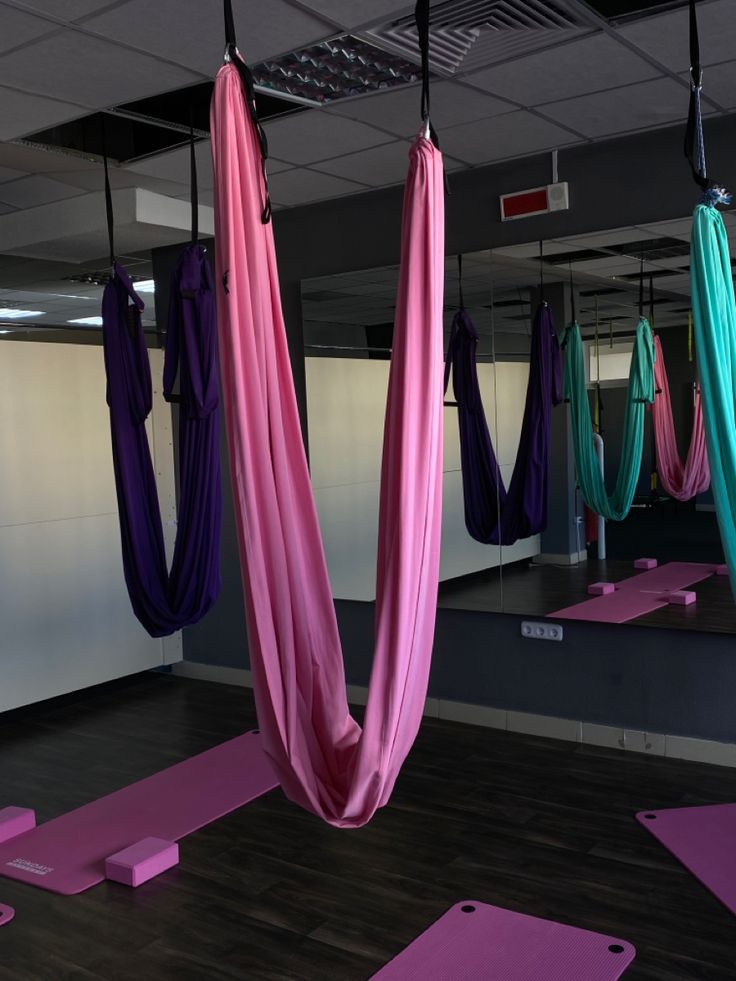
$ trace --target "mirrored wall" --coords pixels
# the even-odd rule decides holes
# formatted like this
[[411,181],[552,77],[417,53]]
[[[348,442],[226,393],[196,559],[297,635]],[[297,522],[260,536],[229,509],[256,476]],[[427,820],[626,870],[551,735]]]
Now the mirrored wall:
[[[451,384],[445,398],[444,491],[440,605],[472,610],[736,633],[736,614],[724,561],[712,495],[702,473],[694,494],[673,494],[661,471],[687,459],[696,415],[697,358],[690,321],[689,244],[690,218],[468,254],[445,258],[445,350],[461,303],[477,334],[477,380],[498,480],[490,514],[500,519],[488,545],[474,539],[464,500],[470,478],[461,461],[458,397]],[[374,599],[380,458],[398,268],[385,267],[303,281],[302,290],[311,468],[335,598],[364,600]],[[627,449],[626,423],[630,371],[640,313],[651,323],[661,364],[665,365],[674,440],[667,460],[658,457],[652,409],[643,406],[640,460]],[[580,324],[584,381],[573,405],[561,379],[560,403],[549,407],[548,434],[540,444],[539,406],[527,389],[539,390],[539,371],[550,371],[552,362],[541,366],[532,331],[543,303],[560,341],[573,318]],[[572,415],[586,400],[594,436],[595,466],[602,467],[607,493],[612,495],[621,469],[630,471],[634,494],[622,520],[601,520],[585,502],[577,473]],[[533,475],[526,464],[544,450],[549,457],[544,513],[529,535],[512,516]],[[567,344],[559,355],[561,373],[573,355]],[[736,240],[736,222],[727,214],[729,236]],[[522,437],[527,398],[532,399]],[[590,587],[609,590],[599,597]]]

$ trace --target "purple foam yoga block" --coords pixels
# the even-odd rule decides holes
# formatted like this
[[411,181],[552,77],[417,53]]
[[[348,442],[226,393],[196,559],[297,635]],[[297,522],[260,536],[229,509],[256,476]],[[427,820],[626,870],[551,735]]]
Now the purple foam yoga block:
[[729,574],[728,566],[725,564],[720,564],[716,566],[715,571],[716,575],[723,576],[728,576]]
[[634,563],[634,567],[638,569],[649,570],[656,568],[658,564],[657,560],[653,558],[638,558]]
[[596,582],[589,585],[587,589],[588,594],[593,595],[607,595],[613,593],[615,590],[615,584],[608,582]]
[[132,887],[136,887],[179,863],[179,852],[177,843],[153,837],[148,837],[120,851],[106,859],[105,870],[107,878]]
[[33,809],[10,806],[0,810],[0,842],[8,841],[23,833],[32,829],[36,826],[35,813]]
[[679,605],[690,605],[696,602],[696,594],[694,591],[684,590],[679,590],[671,592],[667,596],[668,603]]

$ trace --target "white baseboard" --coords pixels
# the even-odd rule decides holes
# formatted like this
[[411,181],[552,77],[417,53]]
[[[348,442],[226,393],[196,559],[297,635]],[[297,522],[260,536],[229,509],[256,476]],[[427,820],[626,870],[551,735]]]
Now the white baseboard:
[[[503,709],[429,697],[426,701],[424,713],[425,717],[580,743],[657,756],[724,766],[736,767],[736,744],[724,742],[624,729],[612,726]],[[202,664],[196,662],[182,661],[172,666],[172,673],[181,677],[247,687],[252,687],[252,676],[249,670]],[[368,689],[364,686],[348,685],[348,700],[355,705],[366,705]]]

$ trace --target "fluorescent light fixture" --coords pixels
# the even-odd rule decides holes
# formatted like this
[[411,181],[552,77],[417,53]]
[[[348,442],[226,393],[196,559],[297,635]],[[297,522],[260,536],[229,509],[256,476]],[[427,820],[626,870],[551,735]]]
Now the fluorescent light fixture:
[[33,310],[26,310],[14,308],[0,308],[0,320],[10,320],[41,316],[45,316],[45,311]]
[[95,296],[83,295],[65,294],[51,293],[50,296],[60,298],[70,299],[74,299],[86,301],[92,301],[99,302],[99,297]]
[[80,318],[67,321],[67,323],[88,326],[102,326],[103,322],[102,317],[98,316],[96,317]]
[[136,292],[141,293],[151,293],[155,292],[155,285],[154,280],[150,279],[148,280],[134,281],[133,286]]

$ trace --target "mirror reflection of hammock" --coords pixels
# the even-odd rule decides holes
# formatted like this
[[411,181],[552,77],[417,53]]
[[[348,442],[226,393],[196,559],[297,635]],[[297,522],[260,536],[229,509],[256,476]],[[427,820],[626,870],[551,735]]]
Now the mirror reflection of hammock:
[[562,343],[564,353],[564,394],[570,405],[573,445],[578,482],[584,502],[593,511],[609,520],[620,521],[626,517],[631,507],[641,468],[644,437],[645,407],[654,401],[654,345],[651,328],[647,319],[641,316],[636,331],[628,383],[620,465],[613,493],[609,496],[605,485],[593,439],[594,428],[591,417],[585,369],[583,344],[579,324],[575,319],[566,329]]
[[652,410],[657,461],[657,470],[659,481],[667,494],[679,501],[687,501],[706,490],[710,484],[710,471],[706,449],[701,394],[699,384],[695,389],[693,427],[689,448],[685,464],[680,458],[676,441],[669,385],[660,338],[655,335],[654,342],[655,355],[654,372],[656,391]]
[[529,375],[521,434],[512,476],[508,491],[504,485],[492,443],[481,399],[476,360],[478,333],[467,310],[461,307],[453,319],[445,368],[445,391],[448,386],[451,372],[458,413],[466,530],[480,543],[508,545],[543,531],[547,523],[547,495],[551,416],[552,407],[561,401],[561,368],[558,342],[550,309],[545,302],[537,309],[532,328]]

